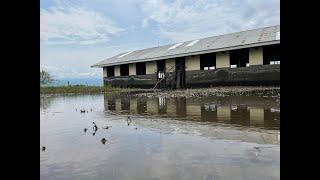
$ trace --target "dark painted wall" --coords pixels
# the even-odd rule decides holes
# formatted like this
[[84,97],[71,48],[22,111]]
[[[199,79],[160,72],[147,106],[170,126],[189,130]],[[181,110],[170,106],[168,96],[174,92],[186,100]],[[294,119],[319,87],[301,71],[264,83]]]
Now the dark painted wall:
[[[224,68],[212,70],[202,70],[186,71],[186,87],[206,87],[224,85],[280,85],[280,65],[257,65],[255,66],[246,67],[230,68]],[[148,75],[140,75],[119,77],[105,78],[104,81],[105,84],[109,84],[114,87],[127,87],[148,88],[152,88],[156,83],[156,74],[150,74]],[[170,73],[167,78],[166,84],[168,88],[174,88],[175,84],[174,73]]]

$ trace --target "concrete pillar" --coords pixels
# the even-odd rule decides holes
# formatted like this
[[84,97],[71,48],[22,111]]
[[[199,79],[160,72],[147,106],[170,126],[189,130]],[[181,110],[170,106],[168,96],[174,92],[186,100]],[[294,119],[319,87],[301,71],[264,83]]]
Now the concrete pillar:
[[262,108],[250,108],[250,124],[253,125],[263,125],[264,123],[264,109]]
[[256,48],[249,48],[249,64],[252,65],[263,65],[263,49],[262,47],[258,47]]
[[186,59],[186,71],[196,70],[200,70],[200,55],[195,55],[197,56],[187,56]]
[[107,67],[103,67],[103,77],[107,77]]
[[118,65],[116,66],[114,66],[114,72],[115,70],[114,75],[116,76],[120,76],[120,66]]
[[146,62],[146,74],[153,74],[157,72],[157,65],[156,61],[151,61],[153,62]]
[[218,121],[230,121],[231,117],[231,108],[228,106],[220,106],[222,107],[218,107],[217,110],[217,117]]
[[166,72],[173,72],[175,69],[174,65],[175,67],[175,59],[166,59],[165,62]]
[[216,55],[216,68],[221,68],[230,67],[230,56],[229,51],[224,51],[226,52],[217,52]]
[[129,64],[129,75],[136,75],[136,65],[134,62],[133,64]]

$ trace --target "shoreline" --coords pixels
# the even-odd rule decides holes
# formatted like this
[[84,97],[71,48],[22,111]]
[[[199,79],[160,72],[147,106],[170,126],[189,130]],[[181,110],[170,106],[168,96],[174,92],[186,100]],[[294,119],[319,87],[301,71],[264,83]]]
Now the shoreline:
[[226,86],[206,88],[174,89],[163,89],[165,90],[157,89],[147,89],[125,88],[107,88],[96,86],[64,86],[60,87],[40,87],[40,94],[58,94],[62,95],[67,94],[92,94],[103,93],[111,95],[129,95],[139,97],[175,97],[188,97],[186,98],[195,97],[204,97],[221,96],[219,97],[236,95],[249,96],[262,96],[280,98],[280,87],[278,86],[231,86]]

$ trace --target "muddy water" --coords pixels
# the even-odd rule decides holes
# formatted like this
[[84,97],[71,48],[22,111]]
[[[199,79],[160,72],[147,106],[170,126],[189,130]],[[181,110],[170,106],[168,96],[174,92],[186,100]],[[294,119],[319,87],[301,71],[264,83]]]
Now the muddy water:
[[[237,96],[201,98],[165,98],[161,97],[153,98],[123,96],[119,97],[100,94],[101,95],[47,96],[41,97],[40,107],[41,125],[41,133],[40,146],[47,146],[45,151],[40,150],[41,179],[159,179],[253,179],[279,179],[280,169],[280,135],[279,131],[280,117],[279,99],[269,97]],[[96,123],[99,129],[94,129],[92,122]],[[85,109],[86,113],[81,113],[79,109]],[[108,129],[102,128],[110,125]],[[106,141],[102,141],[104,137]]]

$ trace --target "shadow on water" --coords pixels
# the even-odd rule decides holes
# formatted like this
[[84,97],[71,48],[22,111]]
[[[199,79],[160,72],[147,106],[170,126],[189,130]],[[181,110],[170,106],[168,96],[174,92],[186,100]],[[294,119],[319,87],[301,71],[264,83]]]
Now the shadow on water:
[[182,120],[205,122],[212,122],[230,124],[242,126],[263,128],[264,129],[269,129],[278,130],[280,125],[280,109],[279,102],[271,97],[247,96],[232,96],[218,97],[196,98],[187,98],[183,97],[169,98],[165,97],[151,98],[127,96],[118,96],[120,97],[105,95],[105,110],[123,114],[150,116],[155,116],[167,118],[173,118],[184,121]]

